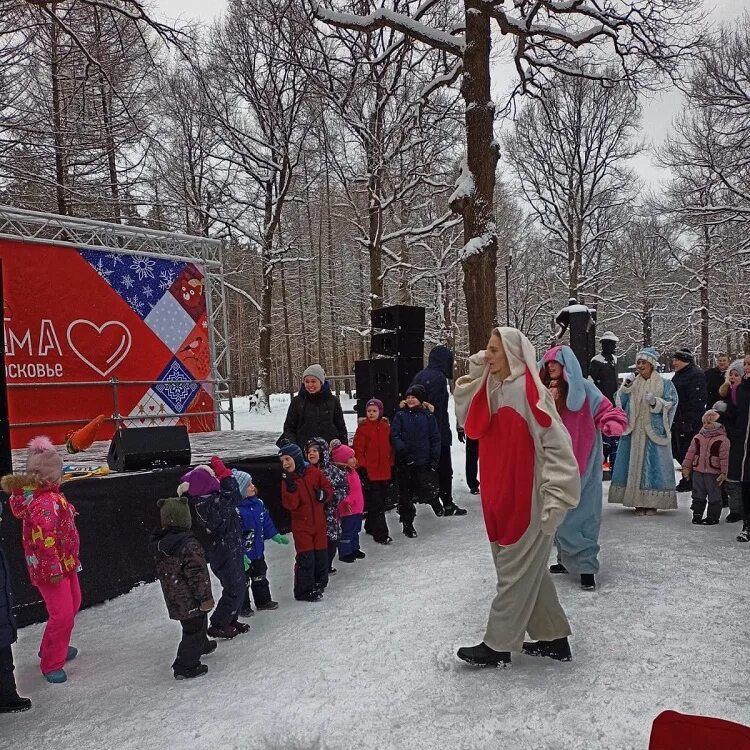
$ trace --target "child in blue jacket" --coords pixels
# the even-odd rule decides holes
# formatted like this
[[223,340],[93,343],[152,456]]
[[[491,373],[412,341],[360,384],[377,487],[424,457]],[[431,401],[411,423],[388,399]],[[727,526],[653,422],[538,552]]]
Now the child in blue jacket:
[[399,515],[404,535],[410,538],[418,537],[413,523],[416,514],[415,501],[429,504],[437,516],[444,516],[444,510],[437,495],[435,477],[441,454],[441,436],[431,405],[425,402],[426,392],[422,385],[414,384],[407,390],[403,406],[395,414],[391,428],[391,440],[396,457],[399,491]]
[[245,570],[246,580],[249,585],[245,597],[241,611],[242,616],[252,616],[253,612],[250,600],[250,589],[258,610],[274,610],[278,608],[278,603],[272,600],[269,583],[266,576],[268,568],[264,556],[265,540],[270,539],[280,544],[288,544],[289,540],[278,532],[264,503],[257,495],[257,490],[252,481],[251,475],[245,472],[233,469],[232,474],[237,481],[242,499],[238,505],[238,511],[241,519],[244,538]]

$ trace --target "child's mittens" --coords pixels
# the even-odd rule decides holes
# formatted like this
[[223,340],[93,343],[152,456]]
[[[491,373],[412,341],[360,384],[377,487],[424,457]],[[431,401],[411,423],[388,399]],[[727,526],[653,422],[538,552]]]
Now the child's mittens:
[[231,476],[232,476],[232,472],[217,455],[210,459],[210,465],[219,481]]
[[203,612],[208,612],[212,610],[215,605],[212,597],[200,603],[200,610]]
[[273,541],[279,544],[285,545],[289,545],[289,538],[278,533],[271,537],[272,541]]
[[243,566],[245,571],[247,572],[251,566],[251,562],[247,555],[243,555]]
[[283,472],[282,477],[285,483],[287,491],[292,492],[296,492],[297,488],[296,484],[294,480],[293,476]]
[[652,393],[648,392],[644,394],[644,401],[650,406],[654,406],[656,403],[656,398],[654,394]]
[[635,378],[635,374],[631,372],[624,376],[622,385],[627,388],[631,387],[634,382]]

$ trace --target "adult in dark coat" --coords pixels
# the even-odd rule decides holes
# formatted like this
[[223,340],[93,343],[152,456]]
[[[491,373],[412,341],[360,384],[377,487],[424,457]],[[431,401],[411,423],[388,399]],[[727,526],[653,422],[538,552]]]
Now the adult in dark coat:
[[[606,331],[599,339],[602,352],[592,358],[589,365],[589,378],[599,390],[611,403],[615,405],[615,396],[619,387],[619,381],[618,377],[616,349],[619,339],[612,331]],[[612,468],[616,459],[619,437],[613,437],[603,436],[603,447],[604,461]]]
[[313,364],[304,371],[302,385],[297,395],[292,399],[287,412],[282,434],[276,444],[280,447],[292,443],[303,449],[310,440],[316,437],[323,437],[328,443],[337,438],[343,445],[348,445],[348,434],[341,405],[338,398],[332,393],[323,368],[318,364]]
[[452,487],[453,473],[451,455],[452,435],[448,413],[449,395],[449,386],[448,381],[453,379],[454,356],[452,351],[444,346],[435,346],[430,353],[427,367],[415,375],[411,385],[420,385],[425,389],[427,402],[434,406],[434,414],[439,429],[441,440],[441,451],[438,469],[438,491],[445,515],[465,515],[467,511],[455,505],[452,496]]
[[[0,546],[0,713],[7,713],[24,711],[31,708],[31,700],[18,696],[14,675],[14,664],[12,650],[12,645],[17,639],[17,629],[12,609],[14,603],[10,583],[9,567],[4,552]],[[0,516],[2,513],[2,505],[0,501]]]
[[736,539],[741,542],[750,542],[750,355],[745,355],[744,360],[744,376],[736,389],[734,398],[727,398],[727,408],[724,420],[730,440],[730,452],[728,477],[731,481],[740,483],[742,495],[742,513],[743,527]]
[[719,353],[716,358],[716,363],[715,367],[707,369],[704,372],[706,378],[707,394],[707,407],[709,408],[721,398],[719,391],[720,387],[726,380],[727,372],[730,362],[728,355],[724,353]]
[[[671,430],[671,437],[673,457],[678,463],[682,463],[693,438],[702,427],[702,416],[706,409],[707,393],[705,376],[702,370],[695,366],[692,352],[686,349],[680,349],[672,355],[672,365],[675,372],[672,381],[678,395],[678,402]],[[677,486],[678,493],[692,491],[692,480],[682,478]]]

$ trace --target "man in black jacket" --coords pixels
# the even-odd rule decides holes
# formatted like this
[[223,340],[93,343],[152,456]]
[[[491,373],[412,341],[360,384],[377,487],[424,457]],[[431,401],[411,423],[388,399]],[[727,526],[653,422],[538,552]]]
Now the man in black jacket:
[[467,511],[454,504],[452,496],[452,485],[453,473],[451,456],[452,434],[448,415],[449,393],[448,381],[453,379],[453,370],[454,356],[452,351],[444,346],[435,346],[430,353],[427,367],[415,375],[411,385],[420,385],[426,390],[426,400],[433,406],[441,437],[441,452],[438,470],[439,496],[442,503],[445,515],[465,515]]
[[[672,365],[675,372],[672,381],[677,392],[679,401],[676,410],[671,432],[673,458],[681,464],[693,438],[702,427],[702,416],[706,409],[707,393],[705,376],[702,370],[695,366],[692,352],[686,349],[680,349],[672,355]],[[676,488],[677,492],[687,492],[692,490],[692,480],[682,478]]]
[[707,407],[709,408],[720,399],[719,390],[720,386],[725,382],[728,368],[730,363],[728,355],[722,352],[717,354],[715,367],[711,368],[705,370],[706,383],[707,387]]
[[[594,384],[611,403],[615,404],[615,396],[619,386],[618,378],[616,349],[619,339],[612,331],[606,331],[600,338],[601,353],[593,357],[589,365],[589,376]],[[619,438],[604,436],[603,443],[604,462],[612,469],[616,457]]]

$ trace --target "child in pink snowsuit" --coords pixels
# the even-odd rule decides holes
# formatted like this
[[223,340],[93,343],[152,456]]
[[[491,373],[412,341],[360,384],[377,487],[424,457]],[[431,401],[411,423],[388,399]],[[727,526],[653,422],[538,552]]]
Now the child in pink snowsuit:
[[364,507],[364,496],[361,480],[356,470],[357,460],[353,449],[335,440],[331,443],[331,458],[336,465],[345,471],[349,486],[349,490],[346,496],[339,504],[339,514],[341,522],[341,535],[338,546],[339,552],[339,560],[346,563],[351,563],[359,559],[365,558],[365,553],[360,550],[359,535],[361,530]]
[[78,576],[80,570],[79,551],[79,537],[75,523],[76,510],[60,491],[63,465],[61,457],[49,439],[43,436],[34,438],[29,444],[25,475],[9,475],[2,478],[2,489],[10,494],[10,507],[15,516],[22,521],[22,541],[30,580],[43,597],[48,613],[48,621],[42,638],[40,654],[42,673],[50,683],[62,683],[68,678],[62,666],[77,655],[76,648],[69,645],[76,614],[80,608],[81,598]]

